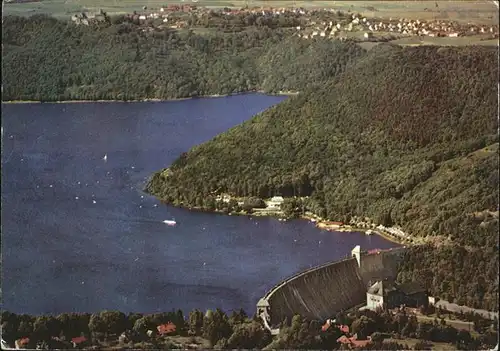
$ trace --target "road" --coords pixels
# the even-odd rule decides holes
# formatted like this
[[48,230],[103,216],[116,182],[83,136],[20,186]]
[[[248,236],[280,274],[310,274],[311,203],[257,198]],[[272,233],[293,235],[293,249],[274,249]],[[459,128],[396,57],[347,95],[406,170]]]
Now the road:
[[436,307],[440,307],[444,310],[446,310],[452,312],[459,313],[461,309],[464,313],[469,312],[473,312],[479,314],[484,318],[488,318],[492,320],[496,317],[498,318],[498,312],[493,312],[479,309],[475,309],[465,306],[460,306],[456,304],[443,300],[439,300],[435,305]]

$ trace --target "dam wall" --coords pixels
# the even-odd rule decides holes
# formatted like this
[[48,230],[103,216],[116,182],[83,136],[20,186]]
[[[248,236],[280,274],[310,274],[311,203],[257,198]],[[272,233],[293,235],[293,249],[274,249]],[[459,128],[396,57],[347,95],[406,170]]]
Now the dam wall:
[[351,251],[351,257],[341,260],[327,263],[298,273],[274,286],[257,304],[257,314],[266,322],[274,336],[278,333],[279,329],[271,329],[272,326],[276,326],[286,318],[290,320],[295,314],[299,314],[306,318],[314,320],[323,320],[334,317],[339,311],[351,308],[366,302],[366,294],[368,287],[379,280],[396,278],[398,266],[406,249],[405,247],[383,250],[377,250],[364,251],[358,245]]
[[323,320],[331,317],[340,310],[363,303],[366,297],[366,290],[359,272],[357,259],[352,257],[308,270],[288,279],[269,292],[264,298],[268,303],[268,312],[271,325],[275,325],[287,318],[291,319],[296,313],[310,319]]
[[[406,248],[401,246],[401,248],[397,248],[385,250],[381,250],[361,251],[359,262],[359,270],[364,284],[368,287],[377,281],[387,279],[392,280],[396,279],[398,271],[398,266],[403,257]],[[353,255],[357,256],[356,249],[353,251]]]

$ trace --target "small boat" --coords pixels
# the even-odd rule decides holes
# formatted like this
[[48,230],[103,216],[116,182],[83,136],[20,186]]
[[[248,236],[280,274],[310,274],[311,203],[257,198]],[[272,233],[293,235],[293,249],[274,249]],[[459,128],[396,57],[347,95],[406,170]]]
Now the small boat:
[[107,154],[105,154],[103,158],[104,161],[107,161]]
[[165,220],[162,222],[170,226],[174,226],[176,225],[176,221],[174,220]]

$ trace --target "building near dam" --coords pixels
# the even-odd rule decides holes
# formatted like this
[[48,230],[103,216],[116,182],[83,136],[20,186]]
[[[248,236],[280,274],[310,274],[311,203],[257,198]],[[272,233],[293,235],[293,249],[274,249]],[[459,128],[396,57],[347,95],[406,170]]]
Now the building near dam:
[[321,265],[301,272],[281,282],[268,291],[265,296],[260,299],[257,305],[257,313],[263,320],[265,325],[274,335],[280,331],[272,328],[288,317],[289,321],[295,314],[299,314],[309,319],[324,320],[330,318],[340,311],[366,304],[367,290],[379,281],[396,279],[398,266],[407,247],[384,250],[377,249],[368,251],[362,250],[358,244],[351,252],[350,257]]

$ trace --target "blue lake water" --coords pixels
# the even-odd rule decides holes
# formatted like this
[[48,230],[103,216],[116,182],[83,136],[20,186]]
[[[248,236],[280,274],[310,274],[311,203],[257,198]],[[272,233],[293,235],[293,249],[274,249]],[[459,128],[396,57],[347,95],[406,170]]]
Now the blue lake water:
[[[249,94],[230,97],[167,102],[121,103],[25,104],[2,105],[3,144],[2,149],[2,282],[3,308],[18,313],[96,312],[105,309],[142,312],[220,308],[226,311],[243,308],[250,314],[254,314],[256,301],[271,287],[282,279],[303,269],[345,256],[357,243],[364,248],[387,248],[397,246],[377,236],[367,236],[357,233],[336,233],[321,231],[306,221],[280,222],[271,218],[253,218],[192,212],[164,205],[142,192],[145,179],[155,171],[168,166],[180,153],[248,119],[252,116],[281,101],[283,97]],[[175,227],[168,227],[161,221],[174,218],[179,224]]]

